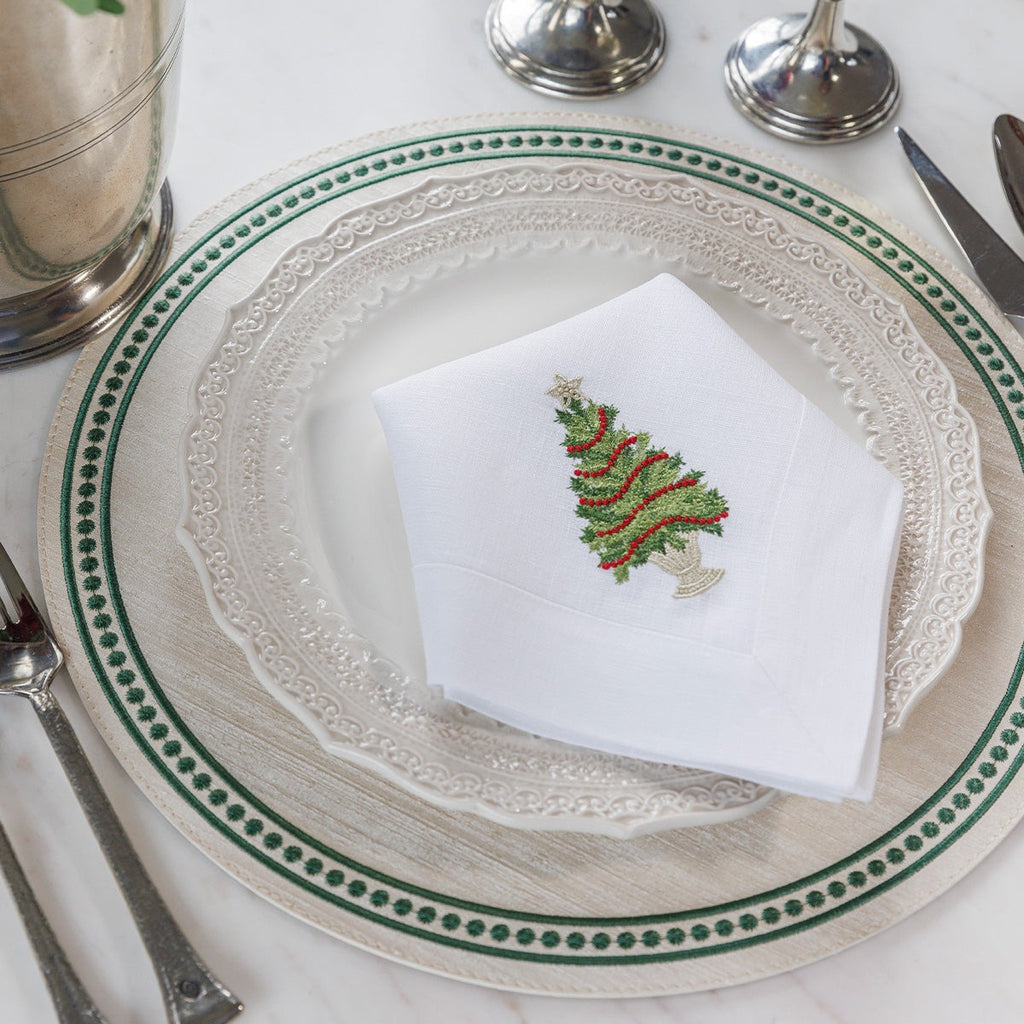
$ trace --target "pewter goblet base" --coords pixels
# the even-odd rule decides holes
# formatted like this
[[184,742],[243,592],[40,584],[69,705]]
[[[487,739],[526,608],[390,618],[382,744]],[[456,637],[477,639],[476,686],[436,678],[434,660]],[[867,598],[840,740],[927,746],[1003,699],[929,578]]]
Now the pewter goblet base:
[[518,82],[543,93],[576,98],[598,98],[629,90],[647,79],[661,65],[665,50],[665,29],[660,13],[646,0],[632,0],[624,4],[602,0],[494,0],[486,15],[486,37],[492,53],[504,69]]
[[887,122],[897,107],[900,89],[897,71],[885,50],[871,35],[841,21],[842,0],[819,0],[810,15],[769,17],[754,24],[734,43],[726,59],[725,78],[730,97],[741,112],[765,130],[793,140],[820,143],[847,141],[868,134]]

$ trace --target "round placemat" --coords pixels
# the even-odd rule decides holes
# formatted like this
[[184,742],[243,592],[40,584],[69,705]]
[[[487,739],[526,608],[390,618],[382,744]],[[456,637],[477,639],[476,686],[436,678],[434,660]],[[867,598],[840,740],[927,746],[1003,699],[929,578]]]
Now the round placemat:
[[[975,286],[899,224],[838,186],[767,157],[675,128],[597,116],[559,115],[555,124],[498,116],[394,130],[323,152],[245,189],[206,215],[177,243],[169,268],[107,348],[86,349],[59,404],[46,453],[40,496],[40,555],[48,603],[81,696],[115,755],[163,813],[209,856],[258,892],[311,923],[385,956],[455,977],[524,991],[586,995],[639,995],[711,988],[773,974],[837,951],[906,916],[960,879],[1020,817],[1021,643],[1024,633],[1021,554],[1014,544],[1024,500],[1021,436],[1024,390],[1010,330]],[[365,200],[407,188],[421,176],[508,159],[614,161],[626,168],[679,172],[767,207],[788,228],[836,249],[905,309],[927,344],[946,362],[983,441],[982,474],[995,517],[988,541],[984,592],[952,669],[922,700],[901,731],[885,740],[875,800],[835,804],[785,796],[746,820],[629,839],[514,830],[424,804],[371,772],[325,754],[306,730],[253,679],[242,652],[215,627],[190,559],[174,540],[180,505],[179,441],[188,415],[187,394],[230,309],[250,294],[282,252]]]

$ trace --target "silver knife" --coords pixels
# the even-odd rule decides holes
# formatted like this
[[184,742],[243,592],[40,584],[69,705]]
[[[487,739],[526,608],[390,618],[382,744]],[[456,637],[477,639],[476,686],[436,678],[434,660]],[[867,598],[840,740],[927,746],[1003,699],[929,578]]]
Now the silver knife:
[[901,127],[895,130],[919,181],[944,223],[970,263],[982,285],[1020,334],[1024,335],[1024,262],[967,201]]

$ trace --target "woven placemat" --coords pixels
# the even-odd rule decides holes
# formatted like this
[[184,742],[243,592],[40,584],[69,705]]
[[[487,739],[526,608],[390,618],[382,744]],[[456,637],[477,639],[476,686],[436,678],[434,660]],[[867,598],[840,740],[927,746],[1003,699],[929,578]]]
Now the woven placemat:
[[[40,547],[46,597],[77,688],[114,754],[163,813],[204,852],[261,895],[350,942],[409,964],[483,984],[554,994],[626,996],[707,989],[777,973],[840,950],[901,919],[956,883],[1010,828],[1024,810],[1018,775],[1024,712],[1020,687],[1024,565],[1017,537],[1024,503],[1024,385],[1015,354],[1018,339],[975,286],[899,224],[843,189],[780,161],[675,128],[596,116],[559,114],[555,124],[498,116],[403,128],[338,146],[248,187],[207,214],[178,241],[166,274],[107,348],[86,349],[61,399],[48,444],[40,492]],[[427,805],[368,771],[323,753],[306,730],[253,679],[242,652],[216,629],[189,558],[174,539],[181,503],[179,448],[193,378],[216,340],[228,309],[249,295],[282,252],[363,202],[407,188],[425,176],[512,158],[568,162],[578,158],[688,173],[710,186],[765,204],[782,223],[839,251],[904,307],[928,344],[947,363],[983,440],[983,479],[995,515],[987,546],[985,588],[955,664],[913,712],[906,727],[885,741],[876,798],[867,805],[782,798],[746,820],[625,840],[586,835],[518,831]]]

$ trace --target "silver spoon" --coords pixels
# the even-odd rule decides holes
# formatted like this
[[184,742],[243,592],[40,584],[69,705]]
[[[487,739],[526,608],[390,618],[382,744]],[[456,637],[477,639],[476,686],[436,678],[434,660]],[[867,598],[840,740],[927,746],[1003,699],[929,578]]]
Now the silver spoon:
[[993,140],[1000,177],[1007,199],[1018,224],[1024,231],[1024,122],[1010,114],[1003,114],[996,118],[993,129]]

